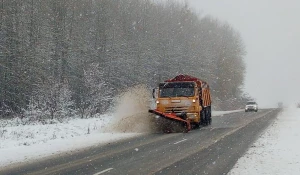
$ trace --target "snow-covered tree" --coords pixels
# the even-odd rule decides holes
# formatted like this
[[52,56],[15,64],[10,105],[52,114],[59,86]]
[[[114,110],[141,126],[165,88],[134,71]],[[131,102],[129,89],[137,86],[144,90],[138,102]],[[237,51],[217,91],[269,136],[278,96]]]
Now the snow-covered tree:
[[[214,98],[233,101],[241,96],[244,79],[244,60],[245,50],[241,37],[230,25],[208,16],[201,16],[192,11],[187,4],[181,4],[175,1],[154,2],[150,0],[130,0],[126,1],[98,0],[93,1],[79,0],[41,0],[37,1],[29,0],[4,0],[0,6],[0,101],[1,117],[22,113],[23,109],[27,109],[30,103],[46,106],[50,116],[66,115],[60,112],[63,108],[58,103],[65,100],[74,102],[73,109],[85,116],[104,112],[108,107],[111,101],[110,99],[120,91],[138,84],[145,84],[153,87],[159,82],[179,74],[189,74],[206,80],[211,86]],[[63,89],[68,89],[68,93],[63,91]],[[59,99],[65,96],[69,98]]]
[[110,91],[103,77],[104,77],[104,73],[100,69],[99,64],[93,63],[92,62],[84,71],[84,82],[86,90],[87,90],[84,98],[82,98],[80,110],[82,118],[85,114],[86,117],[90,116],[90,117],[97,113],[99,113],[104,110],[103,109],[108,101],[110,100]]

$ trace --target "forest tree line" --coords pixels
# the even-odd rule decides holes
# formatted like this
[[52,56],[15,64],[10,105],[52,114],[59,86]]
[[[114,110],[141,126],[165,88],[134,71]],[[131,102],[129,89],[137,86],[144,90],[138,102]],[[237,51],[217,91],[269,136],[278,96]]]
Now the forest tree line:
[[113,98],[121,91],[138,84],[145,84],[150,89],[154,87],[160,82],[180,74],[188,74],[204,80],[210,84],[215,104],[224,109],[236,108],[246,98],[242,90],[244,81],[245,69],[243,58],[245,54],[245,49],[240,35],[228,24],[208,16],[201,16],[189,8],[188,4],[182,4],[172,1],[167,1],[158,3],[150,0],[0,0],[0,114],[0,118],[14,116],[28,112],[34,112],[38,115],[52,118],[77,114],[83,117],[105,112],[111,104]]

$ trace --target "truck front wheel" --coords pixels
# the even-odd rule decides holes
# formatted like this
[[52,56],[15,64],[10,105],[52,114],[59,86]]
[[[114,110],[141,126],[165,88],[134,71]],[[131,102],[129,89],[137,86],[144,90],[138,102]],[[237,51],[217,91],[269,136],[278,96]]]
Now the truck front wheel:
[[206,110],[208,109],[204,108],[201,112],[201,123],[203,126],[207,126],[208,125],[208,121],[207,116],[208,118]]

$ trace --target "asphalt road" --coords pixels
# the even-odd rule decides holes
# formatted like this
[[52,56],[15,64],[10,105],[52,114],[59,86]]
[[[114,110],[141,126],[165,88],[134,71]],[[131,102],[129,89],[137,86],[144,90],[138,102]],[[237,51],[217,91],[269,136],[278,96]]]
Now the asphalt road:
[[177,174],[188,175],[205,174],[216,175],[227,174],[237,161],[257,138],[262,131],[275,119],[280,110],[276,109],[269,109],[256,112],[241,112],[213,117],[213,121],[211,126],[193,130],[188,133],[156,134],[148,134],[134,138],[117,142],[102,146],[92,148],[79,152],[57,157],[54,157],[29,164],[12,166],[5,169],[0,170],[0,174],[11,175],[30,174],[34,175],[55,174],[79,175],[84,174],[91,175],[110,174],[117,175],[124,174],[135,175],[139,174],[143,175],[152,174],[173,175]]

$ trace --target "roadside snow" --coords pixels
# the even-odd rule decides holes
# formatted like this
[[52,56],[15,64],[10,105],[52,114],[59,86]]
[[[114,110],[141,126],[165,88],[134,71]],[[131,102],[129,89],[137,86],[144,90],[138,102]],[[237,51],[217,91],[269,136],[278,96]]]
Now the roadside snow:
[[232,170],[227,175],[241,175],[245,174],[250,175],[256,175],[260,174],[269,175],[299,175],[300,173],[300,109],[294,108],[287,108],[280,114],[276,120],[260,137],[251,147],[242,158],[240,158]]
[[112,116],[108,115],[105,115],[98,118],[80,119],[74,119],[61,123],[51,124],[17,125],[11,121],[9,126],[0,127],[0,167],[2,167],[14,163],[28,161],[48,156],[65,152],[72,151],[95,145],[99,145],[119,140],[136,136],[139,133],[119,133],[110,131],[106,132],[107,127],[112,120]]
[[9,120],[9,125],[3,128],[0,137],[1,140],[0,145],[0,149],[18,146],[29,146],[35,144],[45,143],[52,140],[73,138],[77,136],[86,135],[90,133],[94,133],[102,130],[109,121],[112,116],[106,115],[99,118],[79,119],[77,118],[63,121],[62,123],[54,120],[53,122],[47,122],[47,125],[40,122],[35,122],[30,124],[24,125],[19,121],[15,120]]
[[[58,121],[34,122],[21,121],[20,119],[16,119],[7,121],[1,120],[0,123],[0,167],[6,166],[10,164],[15,163],[34,160],[39,158],[43,158],[51,155],[74,151],[91,146],[104,144],[127,138],[134,137],[149,131],[146,127],[145,123],[141,126],[140,123],[143,122],[148,122],[145,119],[148,115],[133,115],[127,111],[127,115],[125,117],[121,117],[110,115],[103,115],[96,118],[82,119],[76,118],[60,122]],[[221,115],[240,111],[239,109],[235,111],[213,111],[213,116]],[[134,123],[140,122],[139,124],[132,124]],[[126,113],[123,110],[122,114]]]

